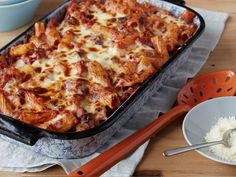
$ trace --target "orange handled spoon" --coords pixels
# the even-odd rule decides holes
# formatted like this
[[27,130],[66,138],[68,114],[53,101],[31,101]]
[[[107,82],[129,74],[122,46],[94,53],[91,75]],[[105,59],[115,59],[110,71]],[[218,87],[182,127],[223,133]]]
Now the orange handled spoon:
[[174,107],[169,111],[161,116],[160,117],[136,132],[119,143],[111,148],[107,150],[100,155],[85,164],[76,170],[69,174],[70,177],[90,177],[99,176],[109,169],[137,148],[170,123],[177,118],[186,113],[193,107],[198,104],[206,100],[213,98],[225,96],[231,96],[235,94],[236,90],[236,81],[235,72],[226,70],[224,71],[219,71],[211,73],[197,77],[184,86],[179,93],[177,99],[178,105]]

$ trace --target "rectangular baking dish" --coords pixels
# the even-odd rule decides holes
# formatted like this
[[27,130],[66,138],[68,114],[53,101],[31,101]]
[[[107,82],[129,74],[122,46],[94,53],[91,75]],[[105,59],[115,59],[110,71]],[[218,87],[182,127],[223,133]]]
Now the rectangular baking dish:
[[[198,27],[192,38],[187,41],[185,45],[178,49],[176,53],[172,56],[166,64],[150,78],[143,83],[138,90],[117,108],[108,119],[96,127],[82,132],[60,133],[50,132],[24,123],[10,117],[4,115],[0,115],[0,138],[10,142],[54,158],[75,158],[87,156],[94,152],[111,138],[113,134],[119,130],[126,121],[130,119],[133,114],[147,101],[149,97],[153,95],[163,84],[187,59],[191,51],[191,47],[196,39],[200,36],[204,29],[205,25],[203,18],[195,11],[183,5],[171,3],[166,1],[146,0],[149,2],[169,11],[176,16],[179,16],[186,8],[196,14],[194,22]],[[52,19],[62,20],[70,2],[66,1],[57,8],[39,20],[47,23],[48,19]],[[6,53],[11,46],[26,41],[29,35],[33,34],[33,25],[0,50],[0,54]],[[145,0],[139,0],[140,3]]]

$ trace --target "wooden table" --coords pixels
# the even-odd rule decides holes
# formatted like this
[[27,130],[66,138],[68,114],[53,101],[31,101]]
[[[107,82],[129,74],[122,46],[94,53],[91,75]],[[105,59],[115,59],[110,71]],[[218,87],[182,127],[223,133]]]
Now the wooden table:
[[[153,138],[152,139],[150,144],[146,151],[143,159],[137,168],[134,176],[153,176],[176,177],[210,177],[223,176],[231,177],[236,176],[236,168],[233,166],[228,166],[211,161],[201,156],[195,152],[191,152],[169,158],[162,157],[163,150],[171,148],[175,148],[180,146],[187,145],[183,137],[181,128],[182,120],[177,120]],[[210,56],[208,60],[199,73],[205,73],[216,70],[225,69],[231,69],[236,72],[236,43],[235,45],[236,37],[236,15],[235,0],[186,0],[187,5],[197,7],[218,11],[230,12],[230,17],[226,24],[226,28],[215,50]],[[0,177],[15,176],[26,177],[37,177],[41,176],[56,177],[64,177],[66,175],[62,168],[57,166],[58,167],[53,167],[43,172],[37,173],[16,173],[0,172]],[[36,18],[45,14],[62,2],[64,0],[43,0],[36,15]],[[26,26],[8,33],[0,33],[0,47],[9,41],[26,28]]]

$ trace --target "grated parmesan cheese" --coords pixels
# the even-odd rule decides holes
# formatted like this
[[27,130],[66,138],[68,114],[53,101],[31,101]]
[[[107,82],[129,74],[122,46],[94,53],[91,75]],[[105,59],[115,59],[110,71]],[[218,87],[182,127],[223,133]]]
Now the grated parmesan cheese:
[[[206,134],[205,139],[207,142],[218,141],[222,140],[224,132],[230,129],[236,128],[236,117],[232,116],[233,117],[224,117],[220,118],[216,124],[212,127],[210,131]],[[233,146],[229,147],[224,146],[226,145],[221,144],[213,146],[210,147],[210,151],[214,153],[214,154],[222,159],[232,161],[236,161],[236,132],[233,132],[230,137],[230,144]]]

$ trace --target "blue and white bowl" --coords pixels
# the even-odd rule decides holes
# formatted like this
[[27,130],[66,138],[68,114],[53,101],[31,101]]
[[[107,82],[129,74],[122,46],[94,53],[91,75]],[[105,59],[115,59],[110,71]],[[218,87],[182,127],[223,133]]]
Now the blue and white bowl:
[[0,0],[0,6],[5,5],[9,5],[18,3],[26,1],[27,0]]
[[[35,12],[39,6],[40,0],[23,0],[25,1],[20,0],[23,2],[7,5],[0,5],[0,32],[3,32],[12,30],[22,26],[30,22],[34,16]],[[13,0],[9,0],[11,1]]]

